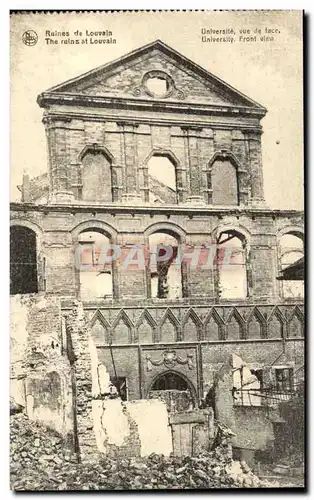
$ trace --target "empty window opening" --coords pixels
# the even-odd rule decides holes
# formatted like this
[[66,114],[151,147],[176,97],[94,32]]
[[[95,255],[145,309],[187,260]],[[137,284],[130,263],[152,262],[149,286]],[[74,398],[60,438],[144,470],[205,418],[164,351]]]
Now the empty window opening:
[[111,162],[103,152],[90,150],[84,155],[82,162],[81,174],[82,184],[82,199],[86,201],[105,201],[112,202],[112,181]]
[[212,164],[211,175],[212,201],[213,205],[239,205],[238,188],[237,171],[231,162],[226,160],[225,161],[217,160]]
[[277,368],[279,369],[275,369],[275,376],[276,390],[279,392],[292,392],[293,390],[293,369],[289,368]]
[[148,162],[148,173],[149,195],[149,201],[152,203],[175,204],[177,203],[176,182],[176,172],[175,165],[165,156],[154,155]]
[[79,245],[80,267],[79,271],[80,285],[80,295],[82,300],[90,300],[98,298],[111,298],[113,294],[112,267],[112,262],[106,262],[106,257],[111,255],[110,243],[110,239],[101,233],[94,231],[87,231],[79,234]]
[[227,299],[231,299],[236,298],[241,299],[246,298],[248,293],[247,282],[246,259],[245,241],[241,235],[241,239],[236,233],[230,232],[225,232],[220,234],[217,244],[216,262],[218,278],[218,293],[220,298]]
[[[280,243],[280,270],[282,271],[292,265],[299,261],[304,255],[303,242],[301,238],[292,234],[286,234],[281,237]],[[294,279],[296,280],[282,280],[282,287],[283,297],[288,298],[304,298],[304,280]]]
[[149,237],[150,259],[151,287],[151,298],[170,299],[182,298],[182,274],[181,263],[177,263],[178,249],[179,242],[176,238],[168,234],[156,232]]
[[24,226],[12,226],[10,230],[10,295],[19,294],[38,293],[37,263],[37,250],[36,235],[34,231]]
[[169,85],[166,79],[167,78],[157,77],[151,77],[147,79],[146,85],[149,91],[154,95],[158,97],[162,97],[163,96],[167,93],[169,89]]
[[127,401],[128,399],[128,386],[126,377],[110,377],[111,389],[112,396],[113,398],[118,397],[120,397],[122,401]]

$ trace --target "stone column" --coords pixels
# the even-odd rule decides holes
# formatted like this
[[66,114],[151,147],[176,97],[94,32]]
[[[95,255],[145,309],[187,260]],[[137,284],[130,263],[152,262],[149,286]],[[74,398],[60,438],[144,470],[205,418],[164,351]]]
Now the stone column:
[[137,171],[138,165],[137,142],[137,136],[135,131],[139,124],[128,122],[119,122],[118,124],[122,133],[121,137],[122,155],[124,166],[124,192],[122,195],[122,202],[132,204],[141,203],[141,198],[138,189],[138,178]]
[[249,162],[249,166],[251,174],[251,203],[256,205],[265,204],[264,196],[263,181],[262,161],[261,140],[261,132],[258,130],[252,131],[246,133],[248,144]]
[[204,199],[201,193],[201,171],[199,163],[199,148],[198,139],[201,128],[197,127],[192,127],[182,127],[183,132],[185,137],[186,155],[188,160],[189,176],[189,195],[187,199],[187,203],[197,204],[204,203]]
[[71,203],[74,199],[74,194],[69,187],[70,184],[68,176],[68,160],[66,138],[67,123],[71,122],[71,118],[65,117],[59,117],[57,118],[46,115],[43,119],[46,131],[48,150],[49,173],[50,181],[50,201],[53,203]]

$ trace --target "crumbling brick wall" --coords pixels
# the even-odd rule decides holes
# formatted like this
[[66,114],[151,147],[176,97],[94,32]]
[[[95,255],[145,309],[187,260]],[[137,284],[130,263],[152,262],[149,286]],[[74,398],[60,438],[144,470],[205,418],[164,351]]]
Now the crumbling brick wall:
[[71,312],[66,319],[67,343],[67,351],[73,365],[73,393],[75,416],[76,435],[78,444],[80,460],[94,459],[98,454],[92,416],[92,370],[90,346],[91,339],[89,331],[87,327],[82,304],[78,302],[76,302]]
[[11,373],[10,396],[17,403],[22,405],[30,419],[41,421],[64,436],[65,444],[73,449],[74,441],[73,408],[72,398],[71,373],[69,360],[62,354],[62,329],[60,299],[56,297],[47,297],[43,294],[19,295],[11,297]]

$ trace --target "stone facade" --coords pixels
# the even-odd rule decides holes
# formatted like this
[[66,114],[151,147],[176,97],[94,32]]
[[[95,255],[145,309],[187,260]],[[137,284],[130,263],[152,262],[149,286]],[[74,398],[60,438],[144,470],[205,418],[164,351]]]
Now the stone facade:
[[[48,148],[48,175],[30,181],[26,176],[21,187],[23,202],[11,204],[12,235],[16,226],[25,227],[36,236],[36,269],[38,293],[46,298],[57,296],[70,333],[73,370],[76,388],[76,423],[81,449],[88,455],[88,448],[94,449],[92,433],[92,378],[85,329],[90,330],[98,351],[99,361],[106,366],[111,376],[126,379],[129,399],[145,398],[159,376],[172,372],[180,375],[192,392],[196,407],[213,381],[215,373],[231,353],[236,353],[253,368],[282,364],[296,371],[303,365],[303,301],[301,296],[290,298],[284,297],[282,281],[275,280],[282,268],[280,240],[285,234],[303,239],[303,213],[293,210],[280,211],[268,208],[264,200],[261,143],[261,120],[267,112],[264,108],[162,43],[158,41],[83,76],[50,89],[38,96],[38,103],[43,108]],[[79,334],[71,318],[77,311],[77,300],[81,299],[81,272],[78,251],[81,235],[88,232],[101,233],[113,245],[118,245],[123,256],[135,245],[150,255],[150,237],[157,233],[173,236],[187,255],[198,247],[202,252],[221,243],[223,236],[241,241],[245,290],[243,297],[227,297],[221,293],[220,270],[217,263],[211,266],[196,265],[187,257],[181,265],[182,295],[176,299],[152,294],[153,275],[146,266],[123,266],[123,259],[114,262],[108,273],[112,280],[112,293],[102,297],[90,295],[83,303],[85,325]],[[149,163],[152,158],[160,158],[174,168],[175,191],[158,179],[152,182]],[[176,353],[170,363],[162,361],[169,351]],[[152,91],[150,85],[161,85],[162,91]],[[156,197],[152,203],[151,193],[154,189]],[[13,264],[18,257],[11,255]],[[70,346],[65,341],[65,352]]]

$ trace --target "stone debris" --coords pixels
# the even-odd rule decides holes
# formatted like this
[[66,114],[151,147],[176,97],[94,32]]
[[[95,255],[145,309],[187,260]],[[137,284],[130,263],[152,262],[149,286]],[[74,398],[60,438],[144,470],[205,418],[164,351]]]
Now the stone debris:
[[40,423],[31,421],[23,414],[11,415],[11,488],[15,491],[92,490],[100,490],[203,489],[264,487],[263,483],[254,475],[245,462],[234,462],[230,455],[230,446],[224,442],[213,451],[200,454],[196,457],[166,457],[162,455],[152,454],[146,458],[114,458],[105,456],[95,463],[78,463],[75,455],[65,451],[63,438],[55,432],[48,429]]

